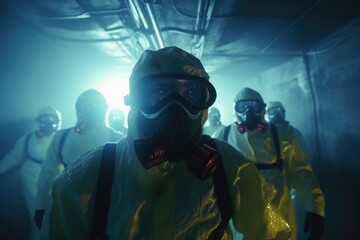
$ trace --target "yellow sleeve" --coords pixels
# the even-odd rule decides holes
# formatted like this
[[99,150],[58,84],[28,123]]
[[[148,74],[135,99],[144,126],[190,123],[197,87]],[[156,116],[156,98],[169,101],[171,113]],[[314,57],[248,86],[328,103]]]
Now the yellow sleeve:
[[223,149],[221,154],[229,187],[230,196],[232,201],[232,206],[234,211],[232,219],[235,229],[244,235],[244,239],[249,240],[276,239],[287,239],[290,235],[290,230],[289,226],[277,212],[274,207],[270,204],[264,190],[265,186],[264,181],[255,166],[251,161],[245,159],[245,157],[228,144],[221,141],[218,145],[222,149]]
[[305,146],[305,142],[301,134],[295,129],[292,136],[291,140],[291,144],[285,150],[286,158],[290,159],[285,162],[284,168],[285,174],[292,188],[294,188],[299,195],[300,199],[304,206],[307,211],[315,213],[321,216],[325,216],[325,199],[320,187],[318,180],[308,160]]

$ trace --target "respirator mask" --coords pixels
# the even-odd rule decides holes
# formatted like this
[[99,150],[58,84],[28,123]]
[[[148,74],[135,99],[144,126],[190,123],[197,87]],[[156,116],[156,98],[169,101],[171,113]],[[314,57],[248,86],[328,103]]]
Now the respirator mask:
[[83,133],[90,129],[95,128],[104,123],[105,119],[106,109],[106,105],[93,102],[88,102],[84,101],[82,102],[78,102],[76,105],[77,120],[78,120],[76,125],[75,127],[75,131],[82,134]]
[[269,121],[270,122],[276,124],[282,124],[287,126],[289,123],[289,122],[285,120],[285,109],[281,107],[275,107],[267,109],[267,118]]
[[219,125],[221,124],[220,117],[221,119],[220,113],[217,109],[213,108],[212,107],[209,111],[208,115],[208,119],[210,126],[214,126]]
[[40,132],[44,135],[49,136],[53,134],[58,130],[60,121],[57,115],[42,115],[37,118],[36,119],[39,125],[39,132]]
[[113,128],[113,129],[117,131],[121,131],[124,127],[124,123],[125,119],[124,115],[119,113],[120,114],[110,114],[109,117],[108,122],[109,120],[109,126]]
[[239,123],[236,123],[238,131],[243,134],[247,131],[250,131],[257,130],[260,132],[265,132],[267,127],[267,124],[262,121],[262,111],[264,110],[265,106],[266,105],[262,102],[257,100],[240,100],[235,103],[234,107]]
[[[216,98],[216,91],[210,82],[205,79],[195,76],[170,74],[172,75],[161,74],[159,75],[152,75],[139,80],[131,89],[130,95],[125,98],[125,102],[138,108],[140,112],[137,121],[143,135],[143,137],[134,141],[135,151],[140,162],[147,169],[153,167],[166,161],[174,162],[183,159],[189,162],[189,169],[196,174],[200,178],[205,178],[210,176],[213,168],[216,164],[215,150],[205,145],[200,145],[200,141],[202,136],[202,111],[206,109],[213,104]],[[197,169],[202,165],[202,169]]]

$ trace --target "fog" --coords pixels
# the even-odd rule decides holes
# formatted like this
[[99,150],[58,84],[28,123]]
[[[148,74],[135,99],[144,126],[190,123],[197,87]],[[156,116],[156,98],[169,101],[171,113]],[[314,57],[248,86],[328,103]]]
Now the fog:
[[[326,198],[326,232],[323,239],[355,239],[358,233],[360,206],[360,160],[360,109],[358,105],[360,101],[360,23],[356,21],[338,32],[321,41],[306,54],[302,56],[286,57],[283,63],[256,76],[240,76],[235,72],[225,71],[225,69],[213,69],[209,72],[212,82],[217,90],[218,96],[214,106],[220,109],[223,123],[227,125],[233,122],[233,100],[238,91],[244,87],[250,87],[260,92],[266,102],[277,100],[282,102],[287,110],[287,117],[291,124],[296,127],[304,134],[310,154],[311,162],[318,177]],[[43,35],[25,24],[4,13],[0,14],[0,159],[11,150],[19,137],[35,128],[34,119],[38,110],[45,105],[53,105],[63,114],[63,128],[74,126],[76,122],[75,103],[78,96],[87,89],[94,88],[102,92],[109,102],[110,107],[121,107],[126,113],[129,109],[123,104],[123,97],[128,91],[128,78],[134,63],[125,63],[119,64],[104,56],[90,44],[84,44],[75,49],[71,43],[61,42]],[[22,199],[18,167],[0,177],[0,239],[23,239],[29,228],[24,200]],[[296,199],[299,225],[299,236],[303,238],[302,229],[304,211]]]

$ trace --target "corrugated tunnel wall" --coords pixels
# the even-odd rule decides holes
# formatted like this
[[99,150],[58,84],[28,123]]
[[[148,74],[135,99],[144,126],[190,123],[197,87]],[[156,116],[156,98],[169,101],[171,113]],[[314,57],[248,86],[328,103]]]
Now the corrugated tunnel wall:
[[[359,203],[360,199],[360,133],[359,129],[360,123],[360,24],[358,20],[320,43],[302,58],[300,57],[267,72],[261,78],[261,88],[265,101],[280,100],[287,110],[287,117],[290,123],[302,131],[306,139],[310,154],[311,162],[318,177],[326,198],[326,219],[325,223],[326,233],[323,239],[354,239],[358,234],[356,229],[360,224],[358,215],[360,211]],[[302,229],[305,213],[300,203],[296,200],[298,216],[299,233],[300,239],[306,239],[302,233]]]

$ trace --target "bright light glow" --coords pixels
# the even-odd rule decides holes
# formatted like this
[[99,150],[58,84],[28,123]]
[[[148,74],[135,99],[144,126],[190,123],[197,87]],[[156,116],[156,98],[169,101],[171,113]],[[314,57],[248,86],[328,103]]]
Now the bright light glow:
[[129,85],[128,83],[129,75],[121,74],[115,74],[107,76],[106,76],[98,82],[95,87],[97,89],[104,95],[107,101],[108,105],[108,114],[112,109],[116,108],[120,109],[124,112],[126,117],[125,121],[125,125],[127,128],[127,116],[130,109],[130,108],[131,107],[125,106],[123,98],[129,93]]

